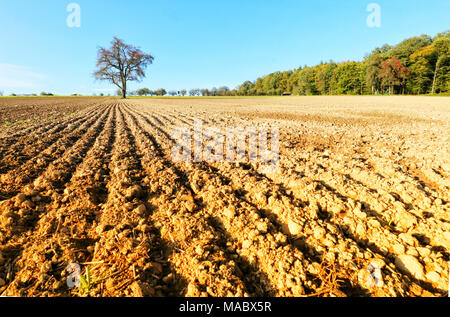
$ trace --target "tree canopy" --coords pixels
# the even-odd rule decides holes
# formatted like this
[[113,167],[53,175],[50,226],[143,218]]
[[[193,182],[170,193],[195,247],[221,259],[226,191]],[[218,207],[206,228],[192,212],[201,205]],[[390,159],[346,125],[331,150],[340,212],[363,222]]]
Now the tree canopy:
[[[406,39],[396,45],[385,44],[376,48],[361,61],[323,62],[314,66],[303,66],[287,71],[278,71],[259,78],[253,81],[247,80],[234,89],[223,86],[218,88],[182,90],[177,92],[178,95],[203,96],[244,96],[273,95],[331,95],[348,94],[352,95],[375,94],[427,94],[450,93],[450,30],[437,34],[434,38],[427,35],[416,36]],[[168,92],[159,90],[153,93],[157,95],[164,95]],[[175,95],[175,91],[170,91],[169,95]]]
[[94,77],[98,80],[106,80],[118,87],[121,92],[122,97],[126,98],[128,81],[141,81],[145,76],[144,69],[153,62],[154,58],[152,55],[143,53],[141,50],[131,45],[125,43],[120,39],[119,40],[116,36],[111,43],[111,48],[107,49],[103,48],[98,48],[97,69],[94,73]]
[[280,95],[287,92],[296,95],[364,94],[395,94],[402,93],[409,94],[446,93],[450,92],[450,31],[437,34],[433,39],[427,35],[423,35],[407,39],[394,46],[386,44],[381,47],[376,48],[361,61],[348,61],[337,63],[332,61],[314,66],[305,66],[292,70],[282,72],[278,71],[252,81],[246,81],[230,93],[236,95]]

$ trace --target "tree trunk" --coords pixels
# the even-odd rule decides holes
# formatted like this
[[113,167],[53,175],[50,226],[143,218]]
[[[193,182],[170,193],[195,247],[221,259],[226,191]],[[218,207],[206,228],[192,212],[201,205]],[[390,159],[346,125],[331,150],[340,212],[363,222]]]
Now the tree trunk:
[[439,66],[439,57],[436,63],[433,79],[432,85],[432,89],[431,94],[434,94],[435,92],[435,85],[436,81],[437,73]]
[[123,82],[122,89],[122,99],[126,99],[126,89],[127,91],[126,85],[126,81],[124,84]]
[[435,67],[434,77],[433,75],[432,89],[431,94],[434,94],[435,92],[435,88],[436,76],[437,72]]

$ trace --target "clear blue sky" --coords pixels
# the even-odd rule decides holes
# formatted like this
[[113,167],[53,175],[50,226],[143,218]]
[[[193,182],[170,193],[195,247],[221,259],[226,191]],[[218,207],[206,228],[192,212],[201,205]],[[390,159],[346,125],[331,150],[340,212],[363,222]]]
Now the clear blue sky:
[[[423,34],[432,35],[450,29],[450,0],[312,0],[308,1],[298,0],[132,0],[128,1],[110,0],[0,0],[0,88],[5,94],[49,91],[59,94],[113,92],[113,86],[107,83],[95,82],[92,73],[95,67],[97,46],[108,46],[114,35],[155,56],[155,62],[147,69],[147,77],[142,83],[132,84],[130,88],[147,87],[153,89],[164,87],[168,90],[215,87],[226,85],[232,88],[246,80],[251,80],[274,71],[292,69],[304,65],[313,65],[322,61],[360,60],[373,49],[386,43],[395,44],[408,37]],[[81,8],[81,28],[69,28],[66,23],[67,15],[66,6],[72,2],[78,3]],[[366,10],[368,3],[379,3],[381,10],[381,28],[369,28],[365,22],[369,14]]]

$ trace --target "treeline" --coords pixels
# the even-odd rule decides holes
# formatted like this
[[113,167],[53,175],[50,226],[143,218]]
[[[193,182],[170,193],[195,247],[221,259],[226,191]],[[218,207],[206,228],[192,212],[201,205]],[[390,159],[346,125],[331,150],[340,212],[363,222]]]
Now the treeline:
[[437,35],[433,38],[427,35],[409,38],[394,46],[386,45],[375,49],[360,62],[350,61],[338,63],[332,62],[324,63],[311,67],[306,66],[290,71],[272,73],[253,82],[247,81],[237,88],[237,95],[280,95],[284,94],[305,95],[332,95],[349,94],[353,95],[374,94],[430,94],[450,92],[450,30]]
[[237,90],[230,90],[228,87],[224,86],[219,88],[212,88],[211,90],[207,89],[192,89],[188,91],[186,90],[172,91],[166,91],[165,89],[151,90],[147,88],[138,89],[138,90],[130,92],[130,96],[163,96],[167,95],[172,96],[187,96],[185,95],[194,96],[231,96],[236,95]]
[[[28,94],[20,93],[12,93],[8,96],[17,97],[35,97],[38,95],[35,93]],[[54,94],[52,93],[46,92],[42,92],[41,91],[40,96],[54,96]],[[0,96],[3,96],[3,92],[0,92]]]
[[131,95],[148,96],[146,95],[162,96],[166,95],[177,96],[234,96],[293,95],[341,95],[346,94],[353,95],[386,94],[429,94],[450,93],[450,30],[439,34],[434,37],[423,35],[409,38],[394,46],[386,44],[374,50],[364,58],[362,62],[350,61],[336,63],[332,61],[314,66],[306,66],[292,70],[280,72],[275,72],[252,81],[246,81],[235,89],[230,89],[225,86],[219,88],[170,91],[159,89],[154,91],[144,88],[131,93]]

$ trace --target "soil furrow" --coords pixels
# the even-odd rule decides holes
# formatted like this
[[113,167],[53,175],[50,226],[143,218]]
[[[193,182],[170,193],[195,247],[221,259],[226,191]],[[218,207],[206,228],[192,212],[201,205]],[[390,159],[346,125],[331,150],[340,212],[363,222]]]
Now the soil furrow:
[[[211,296],[241,296],[245,294],[261,295],[268,294],[253,281],[247,279],[243,273],[246,269],[244,262],[230,247],[230,242],[220,228],[214,225],[211,217],[203,210],[203,206],[197,203],[192,195],[192,191],[184,176],[162,155],[160,147],[151,134],[144,128],[144,124],[133,114],[130,119],[137,128],[136,135],[146,136],[137,140],[143,148],[150,147],[156,155],[144,155],[145,162],[144,166],[153,166],[146,171],[154,181],[152,186],[156,189],[161,188],[164,193],[153,197],[152,202],[157,208],[152,216],[152,220],[162,225],[161,229],[162,236],[176,245],[176,252],[171,260],[175,265],[177,270],[184,272],[185,276],[189,283],[186,287],[186,296],[198,296],[203,294]],[[154,182],[161,178],[156,175],[163,172],[165,182]]]
[[[62,202],[58,208],[47,208],[37,222],[34,230],[25,244],[21,246],[22,252],[17,258],[11,259],[17,271],[14,279],[6,290],[6,294],[14,294],[21,293],[21,296],[52,296],[63,292],[66,296],[70,294],[65,281],[67,279],[66,270],[69,264],[87,262],[93,250],[92,244],[96,241],[88,234],[99,210],[99,204],[104,194],[105,178],[109,173],[104,162],[108,160],[108,151],[114,139],[114,114],[109,112],[105,127],[98,136],[93,145],[87,152],[82,162],[77,168],[73,176],[66,186],[63,194],[57,200]],[[33,279],[32,276],[38,276],[38,279]]]
[[102,111],[84,121],[81,125],[77,127],[69,134],[65,135],[47,148],[31,159],[26,163],[18,168],[0,176],[0,190],[4,196],[8,196],[10,197],[16,195],[24,185],[36,181],[40,174],[51,167],[59,158],[59,157],[72,150],[75,145],[80,139],[89,129],[91,124],[97,120],[105,117],[107,111]]
[[[105,123],[103,119],[108,116],[110,110],[95,119],[96,121],[84,129],[79,131],[80,135],[78,140],[58,158],[51,163],[44,172],[31,183],[25,186],[20,186],[22,192],[13,198],[4,201],[0,203],[0,209],[2,220],[0,224],[1,241],[7,241],[13,236],[22,236],[27,232],[32,229],[38,219],[40,214],[45,213],[48,206],[52,208],[59,208],[61,202],[59,195],[63,193],[65,184],[70,180],[76,168],[82,161],[87,152],[101,131]],[[31,200],[35,196],[40,196],[39,200],[35,201]]]
[[[299,296],[307,294],[302,283],[306,282],[306,275],[304,271],[304,266],[309,264],[300,251],[292,247],[287,240],[287,237],[276,229],[267,218],[260,214],[258,210],[241,199],[236,194],[234,189],[224,181],[222,177],[210,171],[204,171],[195,169],[182,171],[187,174],[193,187],[198,188],[198,181],[202,180],[203,175],[209,182],[195,193],[202,199],[211,218],[221,227],[225,229],[233,242],[233,247],[241,257],[246,259],[253,269],[262,268],[266,278],[261,278],[260,283],[266,283],[261,285],[266,292],[279,296]],[[155,134],[160,134],[162,150],[166,153],[170,153],[172,139],[163,140],[169,133],[163,132],[161,127],[155,127]],[[316,285],[311,283],[308,287],[310,293],[315,291]],[[146,125],[153,127],[155,123]],[[234,214],[230,217],[226,215]]]
[[[448,285],[448,262],[450,239],[448,137],[442,134],[448,115],[448,105],[443,98],[400,98],[386,102],[389,98],[344,97],[260,98],[136,98],[121,100],[114,98],[56,98],[0,98],[0,291],[0,295],[15,296],[297,296],[446,296]],[[260,158],[263,153],[278,154],[279,160],[271,172]],[[260,133],[264,130],[280,132],[265,140],[260,134],[251,139],[252,131]],[[231,131],[247,144],[230,145],[228,138]],[[79,267],[81,285],[71,285],[77,275],[67,269]],[[181,161],[175,158],[176,149],[191,149]],[[279,150],[270,145],[278,138]],[[230,150],[234,150],[235,159],[229,159]],[[257,141],[256,152],[249,144]]]
[[[391,265],[393,264],[388,262],[394,262],[394,258],[392,256],[385,258],[386,254],[380,253],[377,248],[368,248],[366,244],[371,244],[370,237],[368,242],[366,238],[360,235],[350,235],[349,237],[350,245],[346,246],[350,248],[352,244],[354,249],[357,250],[356,259],[352,260],[353,256],[349,256],[351,257],[343,262],[341,258],[339,262],[341,269],[348,270],[349,268],[354,272],[343,274],[351,277],[350,279],[354,285],[358,283],[356,275],[356,279],[354,274],[362,271],[371,263],[370,260],[374,255],[379,258],[385,259],[383,260]],[[336,230],[341,234],[335,235],[331,234],[327,229],[326,225],[322,225],[322,228],[316,224],[315,226],[316,228],[310,226],[307,231],[309,236],[312,236],[309,233],[318,232],[322,232],[327,235],[325,242],[328,246],[332,245],[335,252],[323,252],[323,245],[319,247],[322,251],[321,253],[325,253],[325,255],[330,255],[333,261],[336,253],[338,255],[339,249],[334,248],[335,241],[341,241],[345,245],[345,239],[343,239],[343,234],[349,234],[342,230]],[[281,226],[285,228],[284,232],[289,231],[287,224],[293,221],[292,219],[298,219],[304,223],[305,219],[305,215],[298,215],[292,214],[292,211],[299,208],[292,208],[295,206],[275,206],[275,210],[289,210],[291,214],[288,218],[284,218]],[[242,180],[247,176],[245,172],[242,174],[236,173],[235,169],[233,169],[231,174],[236,174],[235,180],[235,184],[246,183],[247,190],[251,188],[253,184],[257,184],[264,183],[259,179],[247,179],[243,182]],[[392,284],[398,279],[402,280],[404,279],[394,266],[394,271],[397,271],[392,278],[389,276],[391,272],[386,269],[386,285],[388,285],[385,290],[386,294],[390,294],[387,292],[392,289]],[[440,292],[439,290],[424,282],[413,279],[418,283],[427,290],[433,292]],[[297,238],[296,243],[302,247],[303,249],[305,245],[308,245],[305,240],[305,236]],[[328,220],[328,226],[331,226],[331,228],[337,228],[341,229],[346,227],[339,223],[339,226],[336,227],[336,223],[330,222]],[[265,188],[259,188],[255,190],[251,192],[259,197],[263,196],[261,194]],[[223,171],[226,165],[224,164],[217,164],[221,169]],[[398,294],[405,295],[404,290],[399,290]],[[276,217],[280,217],[280,212],[272,214]],[[360,287],[357,285],[355,285],[357,292],[360,292]],[[175,122],[167,120],[166,123],[170,125]],[[354,265],[353,261],[357,260],[359,265]],[[444,255],[446,253],[443,254],[438,252],[437,257]],[[276,196],[275,196],[271,203],[276,202]],[[330,189],[330,186],[325,186],[324,189]],[[380,289],[377,289],[378,294],[381,294]],[[166,131],[164,134],[166,137],[168,134]],[[260,208],[264,209],[264,205],[260,206]],[[317,240],[316,243],[312,243],[312,245],[317,245]],[[314,201],[312,205],[316,204],[318,203]],[[248,197],[252,197],[252,194],[249,194]],[[292,224],[292,227],[299,224]],[[347,293],[349,290],[352,295],[352,291],[347,289]],[[332,190],[332,194],[334,194],[335,190]],[[319,243],[322,242],[319,238]],[[270,192],[266,190],[265,193]],[[342,197],[336,196],[340,199]],[[341,201],[340,204],[345,203]],[[301,229],[304,226],[300,226]],[[326,209],[323,211],[327,212]],[[387,242],[386,238],[384,241]],[[359,228],[358,228],[360,230],[364,230]],[[343,246],[338,246],[341,248]],[[317,250],[314,252],[317,253]],[[417,289],[414,290],[417,292]],[[339,231],[343,231],[342,233]],[[360,259],[358,260],[358,256]]]
[[20,129],[20,131],[15,133],[10,133],[5,137],[0,137],[0,153],[3,157],[5,151],[9,150],[13,145],[18,151],[22,145],[20,143],[24,137],[30,137],[34,140],[39,140],[40,137],[45,134],[50,134],[59,127],[64,126],[73,121],[79,118],[82,118],[88,116],[97,111],[98,107],[102,103],[97,103],[93,106],[89,106],[89,107],[71,115],[67,118],[35,125],[25,129]]
[[[44,151],[50,146],[66,135],[69,134],[76,129],[80,122],[85,122],[85,116],[80,116],[79,118],[75,118],[64,123],[57,124],[56,127],[46,131],[47,135],[43,137],[34,136],[34,132],[31,136],[27,136],[25,141],[19,141],[9,148],[7,152],[3,154],[0,164],[0,174],[4,174],[9,171],[20,165],[24,165],[35,156]],[[97,108],[96,110],[86,114],[86,116],[93,117],[102,110]]]

